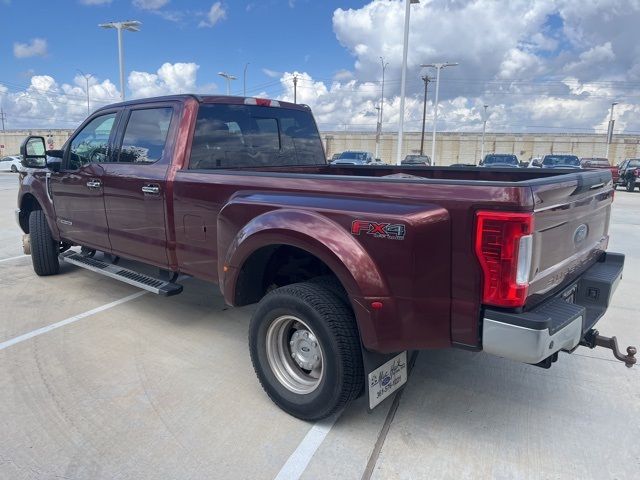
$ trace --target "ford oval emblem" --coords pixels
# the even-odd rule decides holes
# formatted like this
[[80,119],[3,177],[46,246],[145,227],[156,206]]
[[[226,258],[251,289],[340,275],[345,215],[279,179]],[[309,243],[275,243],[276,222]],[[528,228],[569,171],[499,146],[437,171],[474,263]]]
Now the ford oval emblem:
[[574,233],[574,243],[577,245],[583,242],[586,238],[588,234],[588,227],[586,224],[582,224],[577,227],[577,228]]

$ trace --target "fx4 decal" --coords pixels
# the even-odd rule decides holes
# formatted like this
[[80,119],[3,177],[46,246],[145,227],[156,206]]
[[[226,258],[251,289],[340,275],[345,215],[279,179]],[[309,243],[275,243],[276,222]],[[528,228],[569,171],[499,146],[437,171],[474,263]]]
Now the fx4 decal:
[[405,224],[399,224],[381,223],[363,220],[353,220],[351,228],[351,233],[357,236],[363,233],[374,236],[376,238],[380,238],[396,240],[404,240],[406,229]]

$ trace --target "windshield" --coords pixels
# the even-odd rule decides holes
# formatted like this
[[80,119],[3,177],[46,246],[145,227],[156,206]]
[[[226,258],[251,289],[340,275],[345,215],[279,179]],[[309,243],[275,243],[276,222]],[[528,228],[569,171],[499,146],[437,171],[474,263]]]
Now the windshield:
[[631,160],[628,165],[627,167],[640,167],[640,160]]
[[346,159],[359,160],[363,161],[366,160],[366,153],[364,152],[344,152],[340,154],[339,159]]
[[582,161],[582,165],[586,167],[602,167],[602,168],[611,166],[610,165],[607,159],[583,159]]
[[413,155],[407,155],[404,160],[405,163],[426,163],[430,162],[430,160],[428,156]]
[[483,163],[486,165],[489,164],[505,164],[517,166],[519,165],[516,155],[487,155]]
[[553,167],[558,166],[580,166],[580,162],[577,156],[569,155],[546,155],[542,163],[545,166]]

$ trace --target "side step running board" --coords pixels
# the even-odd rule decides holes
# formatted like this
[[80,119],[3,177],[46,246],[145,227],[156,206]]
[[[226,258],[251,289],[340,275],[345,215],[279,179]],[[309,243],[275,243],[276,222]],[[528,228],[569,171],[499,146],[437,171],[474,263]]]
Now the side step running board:
[[183,289],[182,285],[162,280],[128,269],[75,252],[70,251],[61,255],[61,259],[66,262],[95,272],[115,279],[162,296],[172,296],[181,293]]

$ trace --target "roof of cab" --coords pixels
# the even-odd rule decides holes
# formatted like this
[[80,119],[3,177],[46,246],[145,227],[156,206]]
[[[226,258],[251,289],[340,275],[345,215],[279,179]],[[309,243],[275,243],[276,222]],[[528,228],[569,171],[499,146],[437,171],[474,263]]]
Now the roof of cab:
[[[178,101],[183,102],[189,99],[194,99],[200,103],[236,104],[245,104],[246,98],[260,98],[258,97],[230,96],[220,95],[185,94],[172,95],[153,97],[135,99],[122,102],[113,103],[100,108],[100,110],[117,107],[128,106],[167,101]],[[274,100],[280,107],[303,110],[310,110],[309,106],[305,104],[296,104],[279,100]]]

